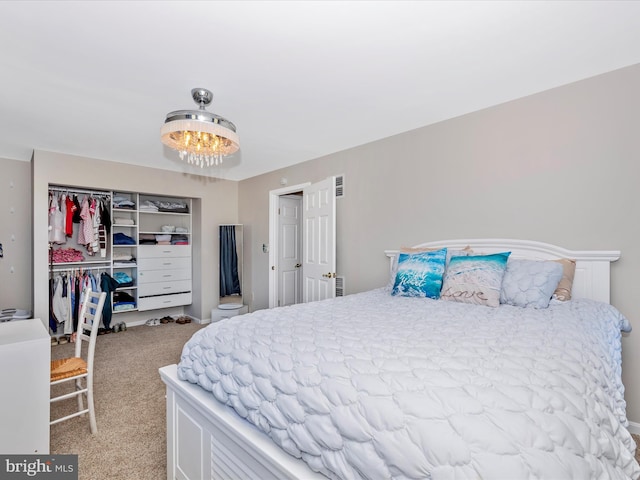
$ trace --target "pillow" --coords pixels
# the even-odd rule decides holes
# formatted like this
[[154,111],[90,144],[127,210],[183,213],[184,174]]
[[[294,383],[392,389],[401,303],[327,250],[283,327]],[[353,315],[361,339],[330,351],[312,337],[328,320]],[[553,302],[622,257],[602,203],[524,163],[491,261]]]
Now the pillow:
[[554,261],[541,261],[521,259],[509,259],[502,285],[500,297],[500,303],[521,307],[547,308],[554,292],[558,286],[563,274],[563,265]]
[[511,252],[504,252],[490,255],[458,256],[451,258],[444,278],[441,298],[450,301],[498,307],[500,303],[500,292],[508,258]]
[[[430,252],[439,250],[443,247],[401,247],[399,253],[394,257],[391,269],[390,279],[387,287],[390,291],[393,287],[395,282],[397,272],[399,255],[402,253],[411,253]],[[447,256],[445,266],[445,268],[452,256],[469,255],[473,253],[473,251],[470,246],[466,246],[465,248],[460,250],[456,249],[447,249]]]
[[434,251],[428,251],[413,253],[400,253],[398,256],[398,264],[396,276],[391,294],[398,296],[439,298],[442,285],[442,279],[444,274],[447,252],[447,248]]
[[566,301],[571,300],[571,296],[572,286],[575,274],[576,264],[575,260],[565,259],[554,260],[563,266],[563,275],[553,295],[553,299],[561,301]]

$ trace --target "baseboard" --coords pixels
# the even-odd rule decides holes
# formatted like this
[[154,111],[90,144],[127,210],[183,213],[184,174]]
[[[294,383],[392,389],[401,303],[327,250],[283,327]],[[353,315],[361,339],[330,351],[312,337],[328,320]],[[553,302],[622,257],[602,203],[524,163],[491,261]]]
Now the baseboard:
[[632,434],[640,435],[640,423],[634,422],[629,422],[628,431]]

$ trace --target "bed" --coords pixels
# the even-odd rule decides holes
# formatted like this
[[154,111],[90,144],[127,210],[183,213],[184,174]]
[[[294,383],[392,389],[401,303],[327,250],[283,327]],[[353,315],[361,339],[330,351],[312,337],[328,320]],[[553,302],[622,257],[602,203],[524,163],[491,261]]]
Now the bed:
[[[621,373],[621,331],[631,331],[628,321],[610,303],[610,264],[621,256],[618,251],[573,251],[534,241],[494,239],[466,239],[425,243],[406,250],[385,252],[390,261],[390,281],[386,287],[340,298],[256,312],[225,320],[201,329],[185,344],[180,363],[159,369],[167,390],[167,477],[171,479],[462,478],[639,478],[640,468],[634,458],[635,444],[628,431]],[[478,295],[467,285],[480,260],[488,269],[478,277],[489,283],[501,267],[500,304],[488,305],[496,300],[495,291]],[[427,283],[434,281],[441,299],[409,293],[418,260],[428,267]],[[575,269],[569,288],[570,300],[557,296],[568,270],[550,264],[568,258]],[[546,305],[536,303],[548,295],[550,282],[556,287]],[[441,268],[440,282],[428,275]]]

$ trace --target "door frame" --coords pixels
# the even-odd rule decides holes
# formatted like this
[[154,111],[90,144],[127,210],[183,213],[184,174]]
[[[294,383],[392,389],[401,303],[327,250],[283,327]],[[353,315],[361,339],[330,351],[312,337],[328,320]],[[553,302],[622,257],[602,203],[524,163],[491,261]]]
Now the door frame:
[[283,195],[287,195],[302,191],[312,182],[306,182],[301,184],[280,188],[269,192],[269,285],[269,308],[273,308],[277,306],[278,298],[278,282],[276,267],[278,256],[278,242],[279,238],[278,223],[278,219],[279,197]]

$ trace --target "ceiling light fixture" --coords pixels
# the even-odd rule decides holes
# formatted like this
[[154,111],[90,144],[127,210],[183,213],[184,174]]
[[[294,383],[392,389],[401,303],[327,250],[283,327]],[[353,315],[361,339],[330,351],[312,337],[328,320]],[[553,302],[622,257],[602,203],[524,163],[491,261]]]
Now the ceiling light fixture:
[[164,144],[178,151],[180,159],[201,167],[219,165],[225,156],[235,153],[239,148],[239,141],[235,125],[231,122],[204,109],[210,104],[213,98],[212,92],[203,88],[193,88],[191,92],[193,99],[199,106],[199,110],[179,110],[167,114],[165,122],[161,129],[161,139]]

